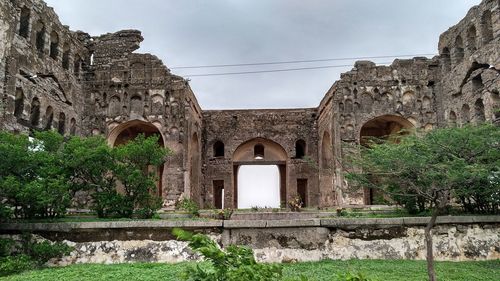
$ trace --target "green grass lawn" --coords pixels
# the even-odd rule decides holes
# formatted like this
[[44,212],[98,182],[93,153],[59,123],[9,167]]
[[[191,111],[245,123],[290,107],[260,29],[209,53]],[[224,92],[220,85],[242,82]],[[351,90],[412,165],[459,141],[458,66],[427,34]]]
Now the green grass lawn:
[[[62,268],[53,268],[27,272],[17,275],[1,278],[0,280],[35,280],[39,281],[48,280],[66,281],[103,280],[111,281],[116,280],[122,281],[131,280],[179,280],[178,276],[189,263],[179,264],[135,264],[101,265],[91,264],[70,266]],[[427,280],[425,261],[393,261],[371,260],[353,260],[349,261],[327,261],[308,263],[284,264],[284,277],[296,277],[303,275],[309,278],[308,280],[336,280],[337,273],[343,273],[349,270],[353,272],[361,272],[368,277],[382,281],[400,281]],[[439,281],[450,280],[472,281],[476,280],[485,281],[500,281],[500,260],[483,262],[439,262],[435,265]]]

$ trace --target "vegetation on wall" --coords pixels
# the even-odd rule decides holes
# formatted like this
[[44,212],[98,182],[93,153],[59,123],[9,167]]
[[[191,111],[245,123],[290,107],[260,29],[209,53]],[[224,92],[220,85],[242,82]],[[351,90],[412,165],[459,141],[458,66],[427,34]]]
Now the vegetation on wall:
[[6,219],[12,216],[16,218],[52,218],[64,216],[76,193],[80,191],[89,192],[93,198],[92,207],[100,217],[132,217],[134,214],[142,218],[150,218],[161,206],[161,200],[156,194],[156,171],[170,151],[158,145],[158,137],[154,136],[147,138],[142,135],[131,141],[115,148],[110,148],[102,137],[92,137],[88,138],[74,137],[67,139],[52,131],[34,133],[34,138],[0,131],[0,154],[3,158],[0,162],[0,198],[2,198],[0,208],[0,219]]

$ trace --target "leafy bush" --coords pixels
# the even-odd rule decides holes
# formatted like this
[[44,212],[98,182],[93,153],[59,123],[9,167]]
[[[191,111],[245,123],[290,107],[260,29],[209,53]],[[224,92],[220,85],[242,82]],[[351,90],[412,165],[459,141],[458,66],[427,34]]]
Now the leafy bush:
[[199,212],[199,207],[197,203],[190,199],[184,198],[176,202],[175,206],[176,210],[179,210],[187,212],[192,215],[192,216],[197,217],[200,215]]
[[29,254],[33,260],[37,262],[39,265],[43,265],[51,259],[56,258],[60,258],[66,255],[69,255],[73,249],[73,248],[63,243],[58,242],[54,243],[51,243],[47,241],[36,243],[31,243],[31,249],[29,250]]
[[19,255],[17,256],[12,256],[4,257],[0,258],[0,276],[5,276],[22,272],[33,268],[35,265],[31,258],[25,255]]
[[0,239],[0,276],[3,276],[18,273],[30,269],[41,267],[52,258],[59,258],[70,253],[74,249],[71,247],[61,242],[52,243],[48,241],[38,242],[34,241],[31,234],[22,234],[20,243],[10,239]]
[[179,229],[174,229],[173,234],[179,239],[185,241],[189,241],[189,246],[195,251],[203,255],[208,264],[199,264],[194,267],[189,267],[182,276],[182,280],[197,281],[236,281],[245,280],[245,281],[278,280],[282,280],[282,269],[280,265],[264,264],[255,262],[252,249],[232,245],[223,250],[212,240],[208,236],[201,234],[195,234]]
[[0,239],[0,257],[5,257],[10,255],[11,253],[11,249],[14,243],[15,242],[11,239]]
[[302,198],[298,195],[296,195],[289,200],[288,205],[290,208],[292,212],[298,212],[302,209],[303,203],[303,202]]

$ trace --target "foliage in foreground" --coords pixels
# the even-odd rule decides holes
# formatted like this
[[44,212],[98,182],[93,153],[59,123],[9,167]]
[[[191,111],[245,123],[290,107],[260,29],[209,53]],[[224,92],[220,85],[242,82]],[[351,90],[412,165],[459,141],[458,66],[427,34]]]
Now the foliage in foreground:
[[203,256],[208,263],[202,264],[198,264],[192,267],[188,267],[182,276],[183,280],[196,281],[226,281],[238,280],[253,281],[268,280],[270,281],[282,279],[282,270],[281,266],[277,265],[257,263],[254,257],[252,249],[232,245],[223,250],[211,239],[207,235],[201,234],[195,234],[179,229],[174,229],[173,232],[178,239],[189,242],[189,247]]
[[[93,202],[92,207],[100,217],[131,217],[134,213],[142,218],[150,218],[161,206],[161,199],[155,195],[155,171],[163,162],[169,151],[159,146],[157,136],[147,138],[141,135],[126,144],[110,149],[103,137],[92,137],[88,138],[72,137],[66,140],[56,132],[48,131],[46,132],[35,132],[33,140],[26,135],[18,135],[6,132],[0,132],[0,154],[2,158],[0,167],[0,220],[4,220],[13,216],[17,218],[54,218],[64,216],[74,197],[80,191],[92,193]],[[118,192],[116,188],[121,188],[124,192]]]
[[10,239],[0,239],[0,276],[5,276],[22,272],[28,270],[38,268],[42,268],[46,262],[53,258],[59,258],[70,253],[73,249],[64,243],[52,243],[48,241],[38,242],[34,241],[31,235],[27,234],[28,235],[23,235],[20,243]]
[[355,169],[348,174],[348,178],[358,187],[366,187],[379,190],[391,196],[393,200],[404,206],[411,213],[429,210],[431,214],[431,218],[425,228],[426,258],[428,266],[429,281],[437,281],[434,267],[433,244],[431,231],[435,224],[438,216],[448,211],[451,202],[450,198],[456,199],[466,211],[495,214],[499,213],[500,199],[500,127],[488,124],[477,126],[467,126],[460,128],[454,127],[434,130],[430,132],[405,136],[393,137],[385,141],[377,139],[367,145],[369,147],[360,147],[361,152],[353,156]]

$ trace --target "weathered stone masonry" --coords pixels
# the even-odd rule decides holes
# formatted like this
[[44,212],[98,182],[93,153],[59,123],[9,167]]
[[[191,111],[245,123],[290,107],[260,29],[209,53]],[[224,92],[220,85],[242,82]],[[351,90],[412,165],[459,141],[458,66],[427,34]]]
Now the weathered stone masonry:
[[421,128],[427,130],[452,124],[500,120],[499,74],[500,66],[500,3],[496,0],[486,0],[469,11],[465,18],[440,36],[438,47],[439,55],[433,58],[417,58],[395,61],[389,66],[379,66],[367,61],[359,61],[333,85],[317,108],[282,110],[202,110],[186,79],[173,74],[155,55],[135,53],[143,38],[138,30],[126,30],[94,37],[79,31],[75,32],[60,23],[54,11],[41,0],[0,0],[0,128],[17,132],[28,132],[32,130],[54,129],[66,135],[104,135],[111,145],[119,145],[140,133],[161,135],[160,143],[175,151],[159,171],[158,194],[163,197],[165,207],[169,207],[182,196],[192,198],[205,207],[237,207],[237,171],[242,164],[256,164],[255,153],[263,153],[261,163],[278,165],[281,176],[280,194],[282,203],[299,194],[308,206],[330,206],[374,203],[375,195],[369,190],[359,194],[346,193],[346,182],[341,175],[345,143],[362,143],[366,136],[384,136],[402,129]]

